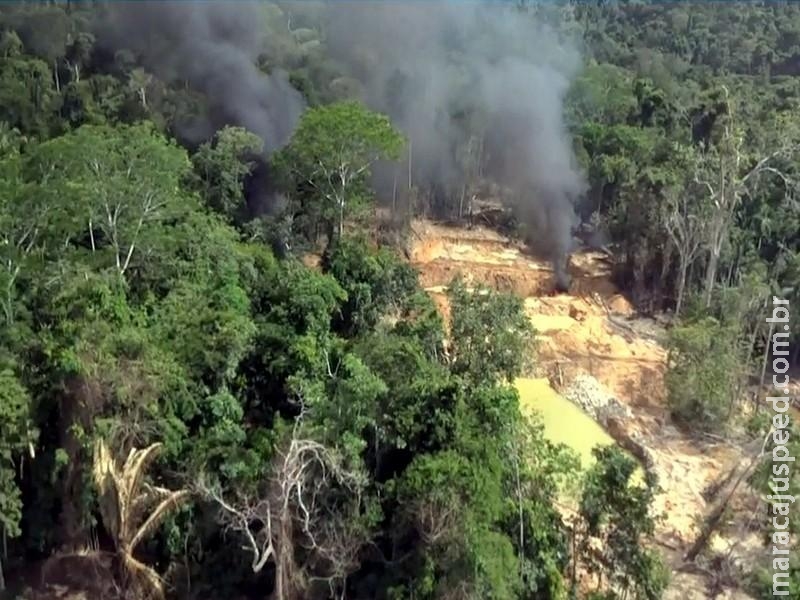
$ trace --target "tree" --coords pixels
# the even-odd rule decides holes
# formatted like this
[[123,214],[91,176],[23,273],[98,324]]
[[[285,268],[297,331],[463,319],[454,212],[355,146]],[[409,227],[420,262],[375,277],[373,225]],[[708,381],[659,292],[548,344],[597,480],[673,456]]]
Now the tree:
[[210,206],[231,221],[242,214],[244,206],[244,186],[247,179],[253,172],[259,159],[263,154],[263,141],[256,135],[238,127],[225,127],[215,134],[214,139],[201,145],[197,152],[191,157],[200,192]]
[[0,120],[5,121],[25,134],[33,136],[46,136],[49,128],[52,105],[55,95],[52,84],[52,78],[47,64],[40,60],[26,55],[13,56],[13,52],[6,58],[0,58]]
[[695,181],[706,189],[710,213],[707,229],[708,259],[706,265],[704,284],[704,298],[706,306],[710,306],[722,251],[729,238],[730,229],[743,196],[752,193],[761,175],[770,174],[778,177],[788,183],[786,176],[772,164],[779,158],[794,155],[800,146],[792,127],[783,132],[776,144],[759,157],[745,146],[745,133],[738,121],[728,88],[723,86],[721,103],[724,108],[723,113],[718,119],[721,123],[719,137],[713,144],[705,148],[697,167]]
[[397,158],[404,141],[386,116],[370,111],[357,102],[348,101],[309,109],[304,114],[288,145],[274,157],[273,164],[285,179],[289,193],[299,206],[294,209],[320,219],[327,229],[329,245],[342,236],[345,218],[364,206],[369,199],[368,182],[371,168],[378,160]]
[[662,595],[668,581],[668,574],[657,553],[645,546],[645,541],[654,534],[655,520],[651,514],[651,505],[658,488],[651,475],[647,473],[645,485],[633,484],[632,479],[638,463],[615,445],[594,448],[593,453],[597,461],[586,475],[580,502],[580,515],[585,526],[585,535],[581,541],[581,553],[590,571],[599,575],[599,585],[604,575],[612,593],[624,598],[629,597],[645,600],[658,600]]
[[138,254],[146,255],[152,250],[161,226],[188,208],[186,195],[181,193],[181,180],[188,171],[189,163],[185,152],[168,141],[149,124],[131,126],[84,126],[74,132],[42,144],[24,157],[23,172],[37,187],[31,191],[41,207],[34,215],[45,213],[50,219],[46,239],[42,240],[49,253],[60,247],[84,246],[95,260],[109,259],[120,276],[125,276]]
[[365,240],[345,238],[341,240],[326,259],[325,270],[335,278],[348,294],[335,327],[348,337],[373,330],[382,318],[401,318],[407,315],[419,293],[417,274],[411,266],[400,260],[387,249],[370,250]]
[[141,562],[134,557],[135,550],[142,541],[152,535],[169,514],[189,498],[189,490],[174,491],[147,484],[144,480],[144,473],[161,448],[161,444],[154,444],[142,450],[132,449],[122,465],[115,459],[104,441],[99,439],[95,447],[93,472],[95,484],[99,494],[99,505],[104,525],[112,537],[121,565],[123,580],[144,598],[164,598],[162,581],[153,568]]
[[519,563],[510,539],[499,531],[498,524],[503,507],[502,470],[493,446],[482,458],[490,460],[480,467],[479,457],[455,449],[432,454],[418,455],[398,483],[403,518],[409,520],[421,541],[415,551],[427,565],[416,581],[411,584],[405,597],[468,598],[492,597],[507,600],[517,597],[521,582],[510,574],[519,572]]
[[[270,562],[275,568],[274,600],[290,600],[303,597],[309,585],[309,576],[324,577],[332,581],[343,580],[358,564],[358,553],[368,533],[358,516],[365,481],[362,473],[347,470],[335,451],[304,435],[302,418],[297,420],[286,438],[278,443],[274,456],[263,478],[252,491],[239,491],[235,499],[226,499],[219,489],[205,482],[200,483],[200,492],[218,507],[221,523],[245,540],[245,548],[252,556],[251,569],[257,574]],[[309,560],[307,566],[297,561],[298,544],[318,560],[323,572],[309,573],[308,567],[314,563]]]
[[524,368],[531,364],[533,349],[533,330],[529,320],[525,314],[522,302],[518,297],[483,288],[468,290],[462,280],[456,279],[448,288],[451,319],[449,337],[451,341],[450,361],[454,372],[474,381],[486,382],[511,381],[522,373]]
[[689,186],[682,185],[668,190],[665,195],[666,200],[664,222],[666,230],[673,243],[678,254],[678,265],[676,297],[674,314],[676,319],[680,316],[686,290],[686,286],[689,270],[701,253],[706,236],[707,217],[704,211],[704,203],[698,201],[696,190]]
[[[0,535],[13,538],[20,535],[20,522],[22,511],[21,495],[16,480],[16,466],[25,460],[26,455],[32,459],[36,456],[33,444],[36,438],[36,432],[32,426],[31,411],[31,399],[29,393],[7,365],[2,365],[0,372],[0,416],[4,425],[0,435]],[[5,590],[2,561],[0,561],[0,592]]]
[[730,408],[737,392],[741,356],[737,347],[737,330],[732,326],[726,326],[711,318],[706,318],[690,323],[669,330],[667,372],[665,377],[668,404],[674,417],[687,425],[703,430],[718,430],[725,427],[730,415]]

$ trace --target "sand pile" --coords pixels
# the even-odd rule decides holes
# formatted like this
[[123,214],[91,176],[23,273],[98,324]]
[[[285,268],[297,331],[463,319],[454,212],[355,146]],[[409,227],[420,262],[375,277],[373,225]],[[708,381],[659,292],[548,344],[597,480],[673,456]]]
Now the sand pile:
[[[589,374],[601,382],[616,397],[628,405],[660,405],[663,401],[663,377],[666,353],[663,348],[653,341],[634,336],[623,316],[632,312],[627,301],[616,293],[606,300],[596,294],[584,297],[564,295],[526,299],[526,309],[539,336],[539,360],[548,373],[562,379],[571,379],[582,373]],[[616,325],[621,320],[624,326]]]
[[[459,274],[470,284],[481,284],[498,290],[515,294],[523,298],[546,295],[553,289],[555,281],[552,269],[547,260],[531,255],[523,244],[511,241],[492,229],[480,226],[469,230],[422,221],[415,221],[412,225],[411,241],[408,251],[409,260],[420,270],[420,281],[423,287],[430,288],[447,285]],[[615,290],[609,279],[610,269],[603,254],[598,252],[583,252],[574,255],[570,267],[574,292],[582,294],[599,293],[605,296],[612,296]]]

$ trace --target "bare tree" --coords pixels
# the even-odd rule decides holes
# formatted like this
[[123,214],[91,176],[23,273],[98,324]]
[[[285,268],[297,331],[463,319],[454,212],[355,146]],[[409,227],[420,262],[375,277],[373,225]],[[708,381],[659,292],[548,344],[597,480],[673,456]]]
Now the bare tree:
[[706,235],[706,220],[705,215],[700,214],[699,207],[690,192],[685,190],[674,190],[666,195],[666,211],[665,226],[678,254],[678,276],[675,311],[675,318],[679,316],[682,308],[688,271],[701,252]]
[[781,178],[785,184],[789,183],[787,176],[773,165],[776,160],[796,153],[800,144],[793,134],[788,134],[780,141],[778,147],[756,161],[754,166],[744,173],[743,169],[748,162],[744,149],[744,133],[737,123],[735,111],[731,104],[727,88],[723,86],[725,111],[720,138],[715,145],[707,149],[701,156],[695,176],[695,182],[705,188],[709,202],[710,213],[707,225],[707,245],[709,253],[704,282],[704,298],[706,306],[710,306],[713,289],[716,281],[720,257],[742,197],[752,191],[752,187],[762,174],[769,174]]
[[152,81],[152,76],[141,68],[136,68],[131,72],[128,83],[128,87],[137,94],[140,103],[143,108],[147,109],[147,90]]
[[[270,466],[269,476],[260,490],[254,493],[239,493],[235,499],[226,499],[218,488],[201,481],[200,492],[219,507],[221,521],[227,529],[245,540],[245,548],[252,556],[251,568],[257,573],[270,563],[275,567],[275,587],[273,593],[274,600],[291,600],[302,597],[312,580],[326,580],[333,589],[337,582],[343,584],[347,576],[358,565],[358,555],[366,539],[366,532],[358,523],[357,511],[366,479],[359,473],[346,469],[336,453],[315,440],[303,437],[300,418],[287,441],[281,444]],[[298,546],[304,547],[310,557],[305,564],[299,564],[296,552]]]
[[737,493],[742,483],[746,481],[756,468],[761,460],[765,456],[768,443],[775,429],[771,427],[759,445],[751,451],[749,462],[740,462],[734,465],[732,469],[725,478],[725,484],[719,494],[720,499],[704,518],[699,534],[684,557],[684,562],[693,562],[704,549],[721,522],[727,508]]
[[415,528],[426,545],[432,545],[445,542],[452,534],[458,522],[461,506],[452,497],[449,502],[439,494],[428,494],[409,506],[409,513],[413,520]]

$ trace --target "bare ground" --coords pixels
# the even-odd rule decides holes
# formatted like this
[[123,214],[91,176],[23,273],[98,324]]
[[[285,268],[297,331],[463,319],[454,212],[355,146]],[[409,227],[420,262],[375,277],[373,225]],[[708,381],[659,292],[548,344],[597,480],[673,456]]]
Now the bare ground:
[[[631,411],[632,417],[624,421],[625,434],[637,437],[648,450],[663,491],[657,498],[655,510],[665,515],[657,530],[657,541],[674,572],[667,599],[708,598],[712,587],[706,573],[683,569],[683,555],[698,533],[698,526],[713,500],[703,493],[744,457],[741,449],[732,444],[711,440],[699,440],[672,426],[665,405],[664,377],[666,354],[662,342],[665,333],[662,325],[652,319],[639,318],[632,307],[611,281],[611,267],[601,252],[579,252],[573,255],[570,267],[572,279],[570,294],[552,295],[554,273],[547,262],[527,253],[524,247],[483,226],[467,230],[420,221],[414,223],[410,260],[420,271],[422,283],[446,314],[446,287],[458,273],[470,284],[481,284],[525,298],[525,308],[537,332],[539,344],[537,361],[539,374],[548,377],[555,389],[564,389],[580,372],[593,376]],[[740,530],[715,538],[713,550],[753,545],[739,541]],[[747,597],[737,590],[722,590],[720,597],[734,599]]]

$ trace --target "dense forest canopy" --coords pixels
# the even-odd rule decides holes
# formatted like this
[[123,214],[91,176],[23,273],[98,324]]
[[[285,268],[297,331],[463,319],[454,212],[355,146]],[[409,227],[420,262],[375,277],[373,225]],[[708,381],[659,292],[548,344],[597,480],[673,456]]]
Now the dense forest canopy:
[[[647,540],[655,524],[649,509],[657,482],[634,480],[635,461],[617,449],[598,450],[595,466],[582,472],[571,452],[546,440],[538,423],[521,417],[513,379],[532,368],[532,331],[519,298],[452,283],[447,324],[399,252],[412,217],[470,220],[480,199],[505,205],[515,232],[563,271],[582,223],[615,259],[615,277],[642,312],[672,312],[670,396],[676,418],[706,429],[724,421],[744,376],[759,372],[769,337],[762,309],[775,292],[800,305],[800,209],[796,198],[800,135],[800,5],[792,2],[665,3],[644,1],[441,4],[394,3],[6,2],[0,6],[0,511],[0,586],[20,584],[27,566],[54,556],[84,560],[93,547],[97,586],[111,581],[119,597],[432,598],[557,599],[588,593],[576,583],[574,564],[580,560],[606,597],[658,599],[667,583],[665,569]],[[557,506],[561,481],[582,477],[578,517],[569,527]],[[791,322],[792,363],[800,352],[800,320]],[[376,236],[375,205],[389,215]],[[302,261],[308,251],[321,255],[318,268]]]

